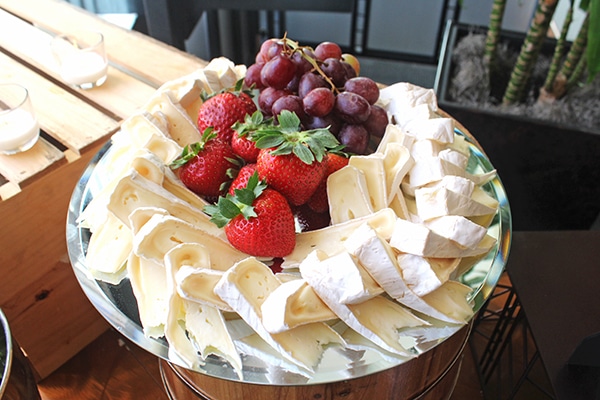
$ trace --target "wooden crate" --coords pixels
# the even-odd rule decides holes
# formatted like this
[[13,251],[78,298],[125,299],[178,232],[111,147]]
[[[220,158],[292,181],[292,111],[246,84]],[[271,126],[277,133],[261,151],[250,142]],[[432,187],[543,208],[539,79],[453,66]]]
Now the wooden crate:
[[[88,162],[119,128],[120,122],[143,105],[161,84],[205,66],[206,62],[136,32],[125,30],[66,2],[55,0],[0,0],[0,81],[20,82],[29,89],[34,107],[42,129],[42,138],[30,151],[12,156],[0,156],[0,306],[8,318],[14,337],[28,356],[39,379],[44,378],[105,331],[109,325],[93,307],[77,282],[68,258],[66,242],[66,217],[71,194]],[[63,85],[54,69],[49,49],[50,39],[56,34],[78,28],[97,29],[105,35],[109,62],[108,80],[100,87],[85,92]]]

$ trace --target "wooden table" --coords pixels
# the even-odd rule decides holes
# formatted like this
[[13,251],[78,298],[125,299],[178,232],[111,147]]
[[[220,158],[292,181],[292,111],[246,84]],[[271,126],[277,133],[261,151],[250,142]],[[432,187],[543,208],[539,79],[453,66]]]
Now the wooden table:
[[[531,332],[553,388],[557,399],[573,400],[597,399],[600,394],[600,374],[598,354],[600,350],[600,341],[597,336],[600,332],[600,303],[598,299],[598,282],[600,282],[600,231],[563,231],[515,232],[507,270],[527,319]],[[583,340],[596,334],[595,343],[584,350],[588,360],[581,360],[577,363],[570,362],[570,357]]]
[[[29,89],[34,107],[42,129],[42,138],[32,149],[22,154],[0,157],[0,306],[6,314],[16,341],[24,348],[39,378],[44,378],[105,331],[108,326],[84,295],[75,278],[67,253],[65,229],[68,204],[74,187],[90,159],[119,127],[121,121],[142,106],[161,84],[205,66],[206,62],[137,32],[125,30],[66,2],[55,0],[0,0],[0,81],[19,82]],[[49,48],[50,40],[55,34],[80,28],[102,31],[105,37],[109,62],[108,80],[103,86],[88,91],[74,90],[60,81]]]

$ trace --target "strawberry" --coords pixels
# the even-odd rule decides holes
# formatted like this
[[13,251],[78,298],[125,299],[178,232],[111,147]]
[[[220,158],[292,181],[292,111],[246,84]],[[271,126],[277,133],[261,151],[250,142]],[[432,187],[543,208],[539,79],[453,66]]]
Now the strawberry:
[[257,109],[252,99],[247,93],[238,90],[242,86],[239,81],[234,91],[226,91],[220,92],[206,99],[199,108],[197,122],[198,128],[202,133],[209,127],[213,127],[219,138],[227,142],[231,141],[233,133],[232,125],[239,121],[243,121],[247,114],[253,114]]
[[185,146],[180,157],[173,161],[171,165],[173,169],[178,169],[179,177],[186,187],[187,187],[198,195],[207,197],[218,196],[223,192],[227,184],[231,179],[232,171],[239,168],[239,162],[229,143],[224,142],[218,139],[216,133],[209,127],[203,134],[200,142]]
[[329,207],[327,193],[327,178],[333,173],[347,165],[349,161],[348,156],[342,153],[336,153],[330,152],[326,154],[326,171],[324,176],[318,187],[307,203],[308,207],[315,212],[322,213],[328,211]]
[[278,125],[272,125],[258,130],[252,135],[252,139],[256,141],[256,146],[261,149],[256,163],[259,176],[266,181],[269,186],[277,190],[287,198],[290,204],[298,206],[307,202],[319,185],[326,171],[326,164],[323,160],[327,150],[338,147],[340,142],[326,129],[317,129],[306,131],[300,131],[300,121],[296,114],[285,110],[278,116]]
[[235,195],[228,194],[224,197],[220,197],[216,205],[209,205],[204,208],[205,212],[211,216],[211,220],[219,227],[223,227],[228,240],[237,249],[252,256],[273,258],[286,256],[292,252],[295,246],[295,220],[287,200],[276,190],[268,188],[265,182],[260,180],[256,172],[249,179],[245,188],[235,190]]
[[255,142],[251,139],[252,135],[256,130],[264,127],[270,121],[265,121],[262,113],[257,110],[252,115],[248,114],[243,121],[236,122],[232,127],[234,130],[231,142],[232,147],[235,152],[248,163],[255,163],[257,159],[260,149],[256,147]]
[[256,172],[256,164],[245,164],[239,171],[237,175],[232,182],[228,192],[229,194],[233,195],[235,194],[234,189],[241,189],[247,186],[248,181],[251,176]]

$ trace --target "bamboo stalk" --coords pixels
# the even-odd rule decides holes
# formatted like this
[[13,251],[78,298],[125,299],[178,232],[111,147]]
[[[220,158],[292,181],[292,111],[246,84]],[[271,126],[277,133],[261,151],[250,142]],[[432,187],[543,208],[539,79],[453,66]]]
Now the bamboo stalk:
[[503,104],[507,105],[516,103],[522,98],[524,90],[542,45],[547,33],[551,19],[555,11],[558,0],[540,0],[530,26],[529,30],[522,46],[521,51],[511,75],[509,83],[503,98]]
[[494,0],[491,11],[484,53],[484,61],[490,70],[491,70],[496,58],[496,50],[499,37],[506,4],[506,0]]
[[557,99],[561,97],[565,94],[569,87],[568,82],[573,75],[581,59],[584,58],[588,34],[589,22],[589,13],[588,13],[582,24],[577,36],[568,52],[564,62],[553,83],[552,92],[553,97]]
[[544,85],[544,90],[551,93],[554,80],[559,70],[559,65],[562,58],[563,58],[566,41],[567,34],[573,19],[574,1],[575,0],[571,0],[571,2],[567,13],[565,19],[561,32],[556,44],[553,56],[547,76]]

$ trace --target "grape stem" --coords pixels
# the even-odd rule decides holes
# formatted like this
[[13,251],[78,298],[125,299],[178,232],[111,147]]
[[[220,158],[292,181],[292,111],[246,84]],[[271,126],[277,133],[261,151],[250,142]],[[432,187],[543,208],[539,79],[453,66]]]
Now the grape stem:
[[[300,46],[298,42],[292,40],[287,38],[287,31],[281,39],[279,40],[282,41],[284,53],[291,57],[296,51],[306,60],[313,66],[314,70],[318,72],[325,80],[331,87],[332,91],[337,94],[341,93],[333,82],[324,72],[315,58],[309,56],[304,50],[315,51],[309,46]],[[287,49],[291,49],[291,51]]]

